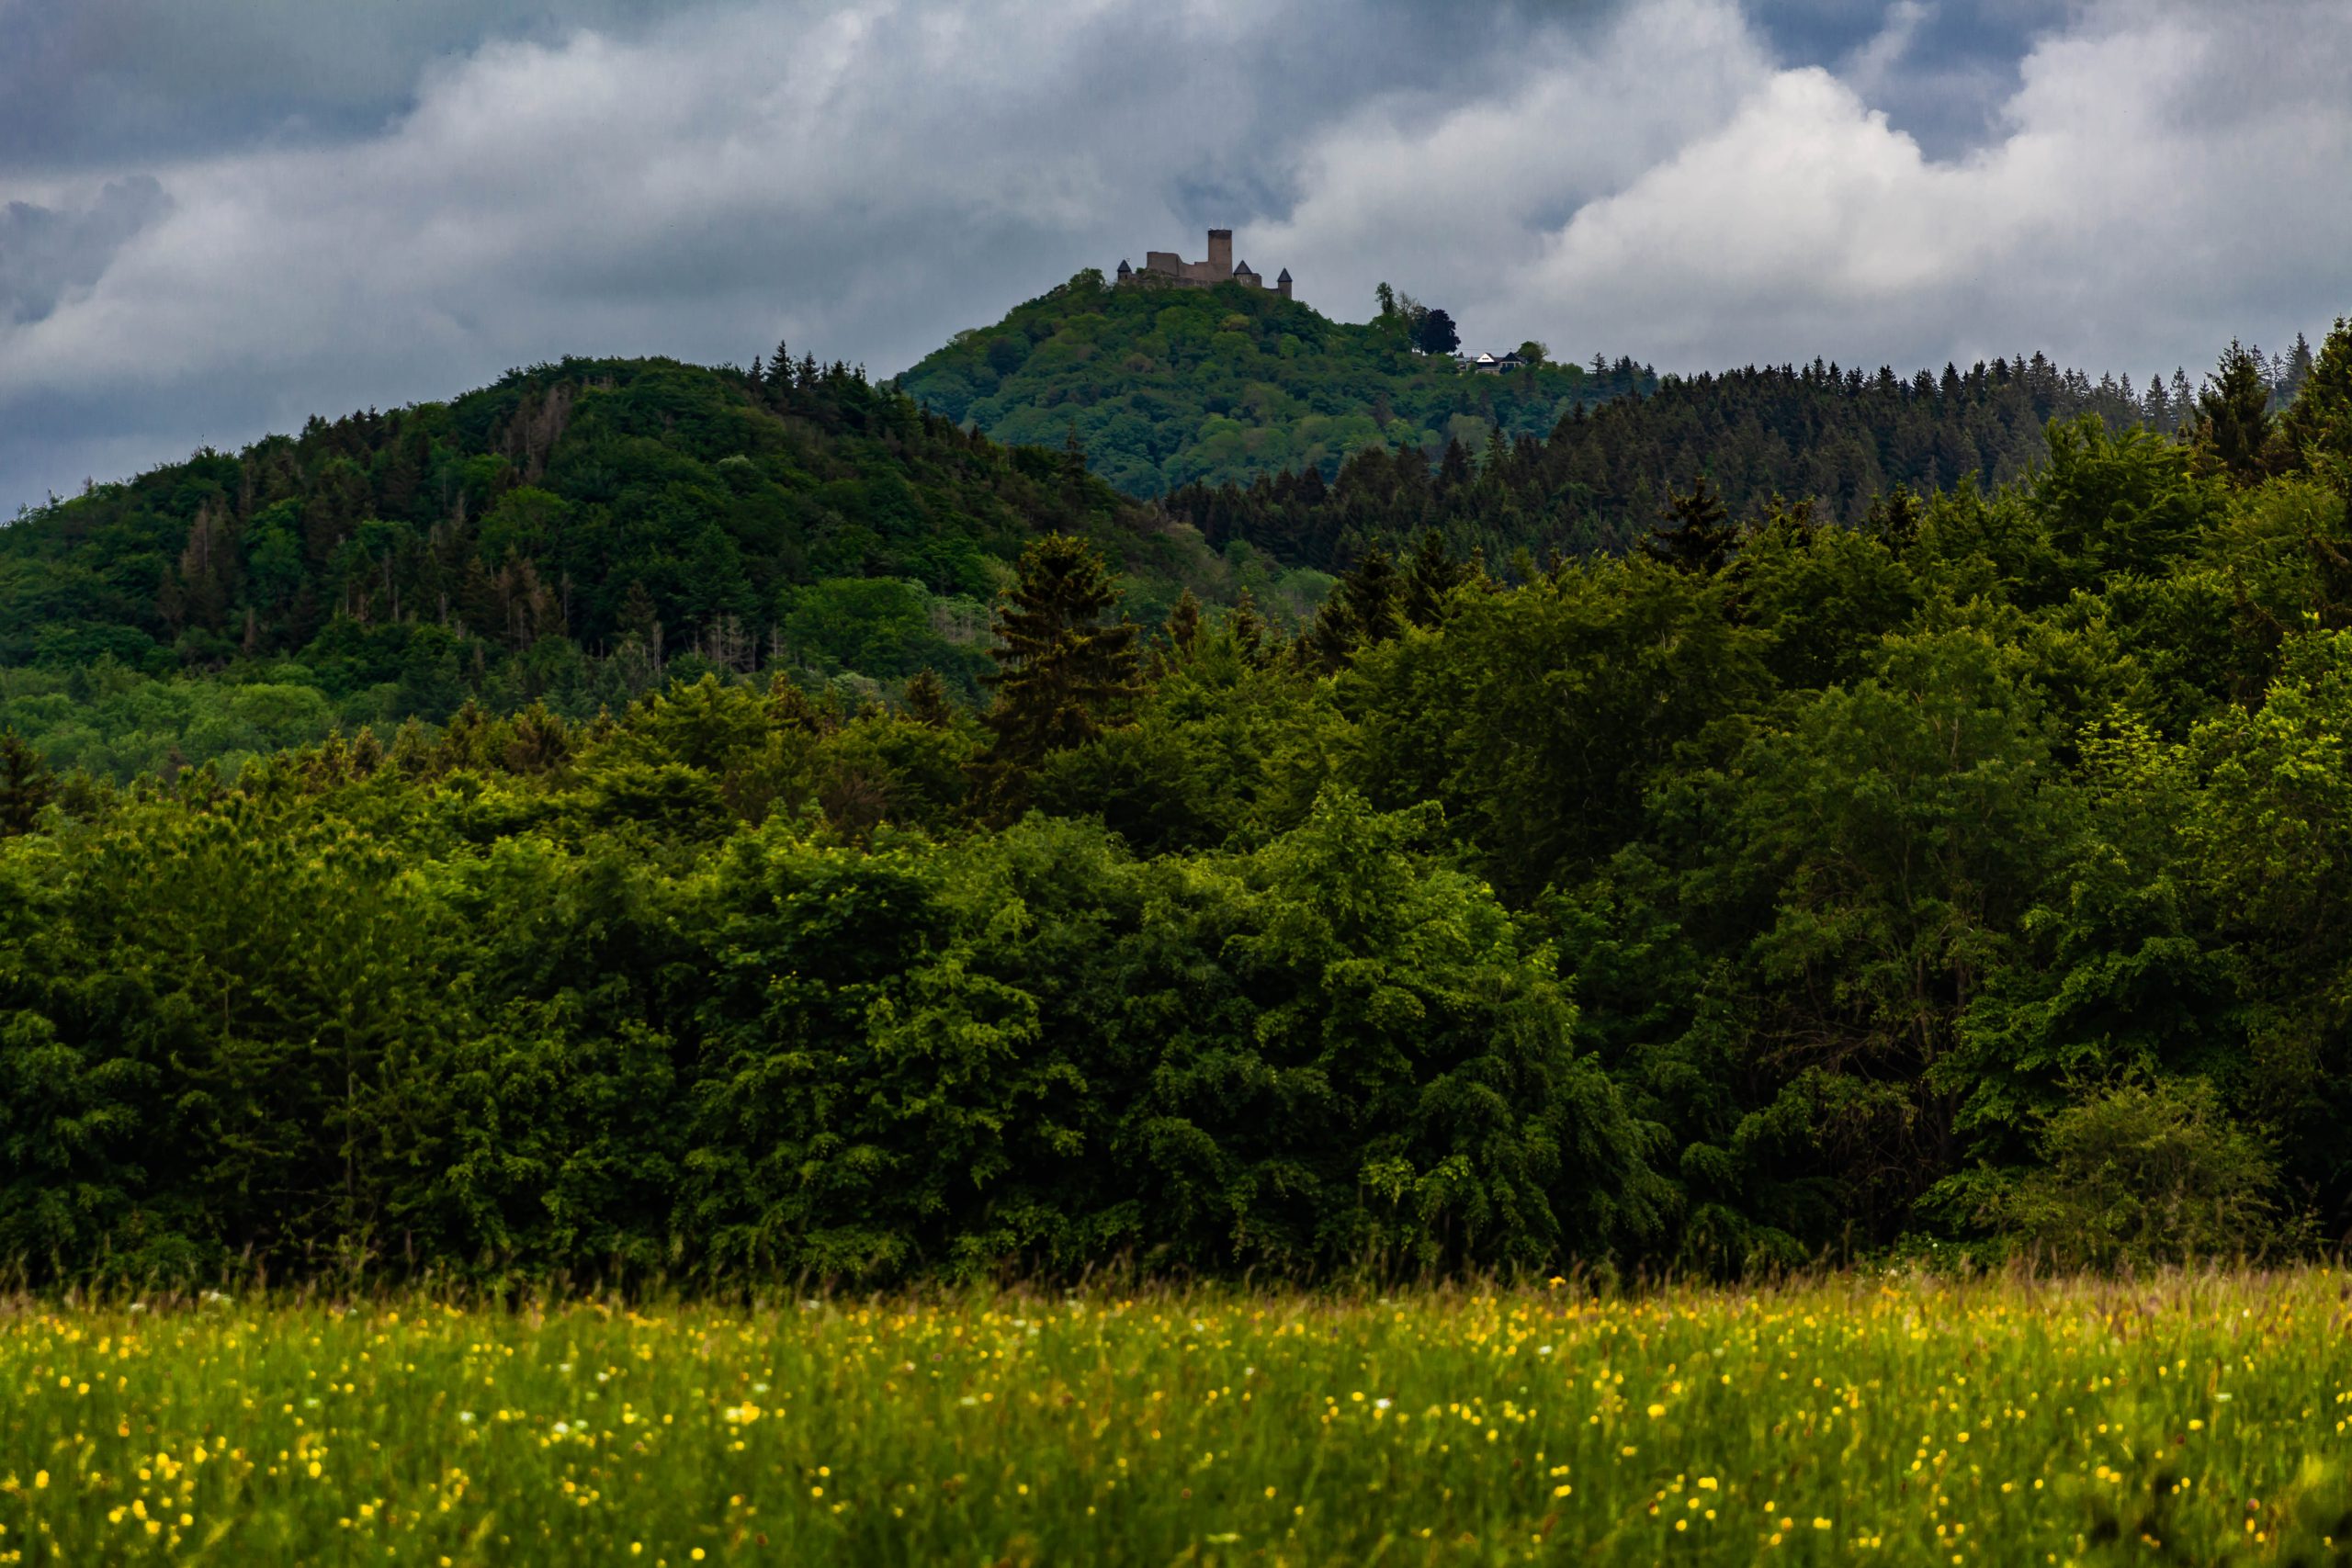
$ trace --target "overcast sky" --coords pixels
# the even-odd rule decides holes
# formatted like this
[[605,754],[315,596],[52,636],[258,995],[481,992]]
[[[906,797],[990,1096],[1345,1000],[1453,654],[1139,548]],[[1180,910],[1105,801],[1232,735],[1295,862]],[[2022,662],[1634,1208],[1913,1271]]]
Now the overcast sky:
[[1823,356],[1906,369],[2037,347],[2095,371],[2201,370],[2233,335],[2275,348],[2352,309],[2352,6],[2342,1],[1671,0],[1478,6],[1427,0],[0,0],[0,517],[21,502],[350,409],[445,396],[566,351],[743,361],[777,339],[887,375],[1082,268],[1170,247],[1197,257],[1206,225],[1234,227],[1238,255],[1331,316],[1363,320],[1381,278],[1453,311],[1473,348],[1545,339],[1558,355],[1627,354],[1674,370]]

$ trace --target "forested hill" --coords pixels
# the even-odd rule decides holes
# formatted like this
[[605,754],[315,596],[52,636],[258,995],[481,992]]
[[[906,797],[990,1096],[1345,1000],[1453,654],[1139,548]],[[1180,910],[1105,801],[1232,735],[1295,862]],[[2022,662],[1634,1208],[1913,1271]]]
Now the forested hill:
[[1302,637],[1186,605],[1155,639],[1086,541],[1036,539],[996,607],[986,711],[945,703],[935,682],[850,707],[777,673],[674,682],[580,725],[541,707],[416,726],[123,788],[64,773],[0,732],[0,1269],[25,1285],[413,1280],[724,1287],[1135,1274],[1337,1280],[1772,1269],[1871,1253],[2146,1269],[2243,1255],[2342,1258],[2352,1225],[2352,322],[2344,323],[2285,411],[2242,355],[2202,388],[2188,440],[2056,423],[2025,479],[1889,502],[1855,528],[1788,506],[1750,525],[1693,516],[1635,550],[1498,577],[1423,538],[1404,570],[1368,550]]
[[1123,566],[1140,612],[1163,614],[1186,585],[1213,604],[1248,586],[1271,611],[1320,596],[1320,578],[1289,585],[1251,570],[1247,551],[1217,559],[1056,450],[1008,448],[966,432],[852,371],[779,355],[758,374],[654,361],[571,361],[520,372],[452,401],[311,422],[299,436],[271,436],[235,455],[209,453],[32,513],[0,531],[0,717],[64,765],[119,775],[313,741],[331,728],[441,721],[469,697],[503,713],[540,700],[575,717],[619,705],[669,676],[760,667],[888,687],[929,666],[968,694],[984,657],[989,605],[1025,544],[1049,530],[1084,535]]
[[1303,467],[1332,470],[1351,452],[1401,444],[1437,451],[1451,440],[1481,446],[1492,429],[1511,436],[1545,434],[1568,411],[1648,388],[1654,378],[1627,358],[1600,368],[1548,364],[1506,375],[1472,374],[1447,355],[1417,353],[1413,338],[1430,315],[1407,298],[1367,324],[1342,323],[1269,291],[1232,284],[1206,289],[1109,286],[1091,269],[1012,311],[993,327],[964,333],[897,378],[896,384],[933,411],[1001,441],[1082,446],[1091,470],[1129,494],[1152,497],[1191,483],[1237,483]]
[[[1361,450],[1334,472],[1314,462],[1244,483],[1190,483],[1166,498],[1170,513],[1197,525],[1214,546],[1241,539],[1284,560],[1323,567],[1348,564],[1373,542],[1396,547],[1433,528],[1460,551],[1476,547],[1497,561],[1523,547],[1538,556],[1620,550],[1648,533],[1672,495],[1704,479],[1735,517],[1761,516],[1778,501],[1810,502],[1822,519],[1859,523],[1877,498],[1899,484],[1922,494],[1972,481],[1983,489],[2015,479],[2045,456],[2045,424],[2095,412],[2115,432],[2135,423],[2173,434],[2198,413],[2186,375],[2152,376],[2144,387],[2055,367],[2040,354],[1904,377],[1822,363],[1662,378],[1649,395],[1573,408],[1541,439],[1487,431],[1476,445],[1450,446],[1434,457],[1419,443]],[[2274,407],[2290,401],[2312,361],[2300,338],[2292,356],[2243,355],[2270,386]]]

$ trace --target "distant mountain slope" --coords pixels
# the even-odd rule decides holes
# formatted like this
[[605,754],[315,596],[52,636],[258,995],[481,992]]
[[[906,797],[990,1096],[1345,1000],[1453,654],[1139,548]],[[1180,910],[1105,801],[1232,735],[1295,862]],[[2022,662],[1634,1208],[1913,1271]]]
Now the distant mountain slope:
[[1154,619],[1189,585],[1212,604],[1249,586],[1276,613],[1311,608],[1323,579],[1287,584],[1253,569],[1247,550],[1219,558],[1056,450],[1009,448],[967,433],[844,368],[805,362],[764,377],[658,360],[573,361],[517,372],[457,400],[310,423],[299,436],[271,436],[235,455],[207,453],[30,513],[0,530],[0,721],[41,740],[56,762],[119,773],[313,739],[326,727],[440,720],[469,697],[506,710],[537,700],[584,714],[698,665],[895,682],[929,665],[968,692],[985,658],[990,600],[1029,539],[1055,528],[1089,536],[1126,570],[1132,612]]
[[1327,568],[1350,564],[1369,543],[1399,546],[1433,528],[1463,551],[1476,547],[1498,563],[1517,549],[1575,554],[1622,549],[1659,523],[1669,496],[1705,478],[1735,517],[1754,516],[1779,500],[1813,502],[1818,516],[1855,523],[1894,484],[1926,493],[1972,480],[1984,488],[2016,478],[2046,454],[2047,422],[2094,412],[2114,430],[2137,423],[2167,434],[2192,412],[2185,379],[2134,394],[2130,383],[2058,368],[2039,355],[1903,378],[1821,363],[1663,378],[1651,394],[1570,411],[1546,436],[1445,451],[1433,461],[1419,448],[1357,453],[1333,477],[1316,465],[1244,484],[1186,485],[1165,499],[1169,513],[1197,526],[1214,547],[1240,541],[1285,561]]
[[1239,482],[1304,466],[1332,471],[1351,452],[1404,444],[1438,451],[1452,438],[1477,446],[1498,426],[1509,436],[1545,434],[1570,410],[1647,388],[1650,378],[1628,360],[1600,373],[1570,364],[1485,376],[1412,350],[1401,318],[1346,324],[1265,290],[1232,285],[1204,289],[1109,286],[1091,269],[1012,311],[993,327],[964,333],[897,378],[895,384],[931,410],[999,441],[1063,446],[1075,436],[1094,472],[1127,493],[1149,497],[1186,484]]

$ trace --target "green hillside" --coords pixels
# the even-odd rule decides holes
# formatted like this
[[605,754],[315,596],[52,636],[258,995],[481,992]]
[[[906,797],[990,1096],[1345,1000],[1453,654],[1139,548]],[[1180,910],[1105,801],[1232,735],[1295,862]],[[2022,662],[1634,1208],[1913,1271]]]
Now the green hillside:
[[2352,1223],[2352,323],[2341,325],[2284,410],[2240,350],[2199,390],[2185,439],[2055,423],[2024,479],[1887,501],[1854,528],[1792,504],[1745,525],[1691,516],[1634,551],[1498,576],[1427,535],[1406,564],[1368,550],[1297,639],[1241,614],[1178,616],[1159,638],[1085,540],[1035,539],[995,604],[987,709],[944,703],[933,682],[850,709],[785,678],[678,681],[581,724],[539,708],[346,739],[124,788],[55,770],[0,732],[0,1268],[30,1288],[324,1282],[331,1301],[403,1280],[775,1292],[925,1280],[1342,1281],[1777,1273],[1826,1258],[1954,1257],[2132,1270],[2231,1257],[2339,1258]]
[[[1373,446],[1353,455],[1332,475],[1315,466],[1240,483],[1184,485],[1162,498],[1170,513],[1198,527],[1213,547],[1240,541],[1284,560],[1324,567],[1353,561],[1372,544],[1408,549],[1423,531],[1436,530],[1461,552],[1477,549],[1498,561],[1523,549],[1536,556],[1620,552],[1645,536],[1677,494],[1703,479],[1733,516],[1750,519],[1802,500],[1824,518],[1859,525],[1894,486],[1927,493],[1971,481],[1983,489],[2020,478],[2046,456],[2046,425],[2094,413],[2114,433],[2137,424],[2165,435],[2180,432],[2198,412],[2184,377],[2136,391],[2130,381],[2058,367],[2038,353],[1904,377],[1821,362],[1661,378],[1648,394],[1573,411],[1546,434],[1430,452]],[[2268,389],[2273,407],[2290,402],[2310,359],[2304,349]]]
[[1408,317],[1393,313],[1362,325],[1338,321],[1270,291],[1232,285],[1205,289],[1110,286],[1091,268],[985,329],[966,332],[897,378],[896,385],[932,411],[1001,442],[1082,446],[1091,470],[1128,494],[1155,495],[1192,483],[1224,484],[1309,466],[1329,473],[1352,452],[1405,444],[1436,454],[1451,440],[1478,449],[1498,427],[1508,436],[1544,434],[1570,410],[1648,388],[1650,377],[1626,359],[1600,374],[1571,364],[1501,375],[1479,375],[1411,347]]
[[1057,450],[1000,446],[844,368],[782,358],[764,374],[651,361],[571,361],[519,372],[452,401],[361,413],[105,485],[0,527],[0,717],[63,765],[119,776],[302,744],[340,728],[441,722],[469,699],[506,713],[537,701],[581,718],[681,675],[784,668],[854,703],[930,667],[969,696],[984,660],[989,603],[1026,543],[1048,530],[1083,535],[1117,562],[1139,614],[1163,615],[1186,586],[1212,604],[1249,588],[1277,615],[1311,608],[1327,581],[1316,572],[1269,575],[1247,548],[1212,558],[1189,529],[1171,530]]

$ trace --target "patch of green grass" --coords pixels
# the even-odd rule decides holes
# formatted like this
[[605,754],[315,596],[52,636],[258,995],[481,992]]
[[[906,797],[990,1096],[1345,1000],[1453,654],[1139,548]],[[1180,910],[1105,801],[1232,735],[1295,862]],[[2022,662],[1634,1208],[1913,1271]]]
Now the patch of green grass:
[[2018,1563],[2099,1560],[2327,1562],[2345,1538],[2352,1357],[2339,1273],[2319,1271],[2138,1284],[1886,1281],[1854,1276],[1782,1290],[1589,1300],[1570,1289],[1357,1298],[1204,1292],[811,1302],[749,1313],[713,1306],[473,1313],[426,1302],[358,1308],[225,1303],[167,1312],[20,1308],[0,1325],[0,1560],[442,1562],[1483,1563],[1510,1561]]

